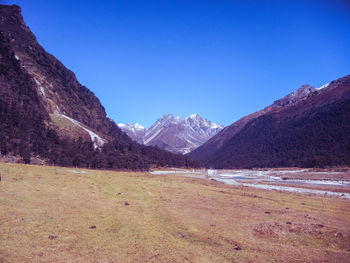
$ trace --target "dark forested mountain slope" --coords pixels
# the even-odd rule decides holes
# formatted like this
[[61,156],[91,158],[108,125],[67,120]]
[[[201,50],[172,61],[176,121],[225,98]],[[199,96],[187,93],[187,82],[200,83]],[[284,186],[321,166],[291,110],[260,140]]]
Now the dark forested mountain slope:
[[350,159],[350,104],[350,75],[332,82],[321,89],[316,89],[309,86],[304,86],[295,92],[287,96],[261,111],[245,117],[224,130],[198,149],[190,153],[191,157],[202,161],[208,166],[219,168],[237,168],[295,166],[307,167],[341,165],[350,165]]
[[209,160],[214,153],[221,147],[233,136],[240,132],[248,122],[261,116],[269,112],[279,110],[279,109],[289,107],[307,99],[319,93],[321,89],[317,89],[311,86],[307,85],[303,85],[298,89],[285,97],[276,101],[271,105],[259,111],[255,112],[240,119],[234,123],[227,127],[222,130],[218,135],[213,137],[206,142],[203,146],[199,147],[190,153],[189,152],[189,156],[193,156],[193,158],[204,161]]
[[98,168],[146,169],[152,166],[198,166],[198,163],[192,161],[187,157],[172,154],[154,147],[147,147],[134,142],[111,120],[106,115],[105,110],[93,93],[79,83],[74,74],[53,56],[47,53],[37,42],[35,37],[25,24],[18,6],[10,6],[0,5],[0,148],[2,156],[18,156],[28,163],[34,155],[49,163],[62,165]]

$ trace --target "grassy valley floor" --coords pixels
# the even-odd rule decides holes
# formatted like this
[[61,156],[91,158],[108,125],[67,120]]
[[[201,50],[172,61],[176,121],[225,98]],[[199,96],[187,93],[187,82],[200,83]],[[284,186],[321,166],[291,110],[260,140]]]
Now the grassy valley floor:
[[12,164],[0,163],[0,174],[2,178],[0,185],[0,262],[192,262],[350,262],[350,200],[340,198],[253,189],[240,186],[229,186],[218,182],[186,177],[130,172],[121,172]]

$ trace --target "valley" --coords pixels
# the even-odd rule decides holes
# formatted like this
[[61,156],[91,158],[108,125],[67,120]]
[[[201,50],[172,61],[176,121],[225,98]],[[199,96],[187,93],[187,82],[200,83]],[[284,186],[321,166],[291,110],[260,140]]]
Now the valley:
[[[275,262],[349,262],[350,254],[350,208],[349,199],[337,197],[264,190],[238,185],[229,185],[216,181],[199,178],[183,176],[197,171],[172,170],[178,173],[166,174],[165,170],[158,170],[158,174],[68,168],[51,166],[41,166],[0,163],[0,172],[2,179],[0,185],[0,210],[6,212],[0,213],[0,262]],[[332,179],[350,180],[338,175]],[[330,180],[331,172],[325,177]]]
[[[278,56],[284,63],[274,63],[271,55],[285,46],[273,38],[285,39],[299,48],[309,42],[312,48],[326,39],[310,42],[314,35],[298,36],[303,42],[298,44],[291,41],[294,35],[279,36],[286,28],[274,30],[272,35],[252,41],[265,21],[279,21],[269,14],[244,32],[236,31],[243,23],[228,24],[227,31],[220,26],[213,26],[209,15],[198,21],[194,13],[206,11],[198,3],[191,13],[186,11],[190,4],[185,1],[178,10],[157,8],[155,4],[130,5],[128,24],[121,3],[77,4],[76,9],[63,5],[63,12],[56,17],[57,26],[71,21],[64,32],[50,22],[54,20],[55,1],[34,7],[25,5],[24,13],[31,25],[38,19],[40,27],[33,27],[38,34],[38,39],[23,19],[21,7],[17,4],[0,6],[0,263],[25,262],[75,262],[79,263],[158,262],[350,262],[350,75],[335,62],[340,59],[331,52],[329,62],[302,60],[288,62],[286,50]],[[325,72],[336,70],[331,74],[307,73],[306,69],[319,70],[313,65],[326,66]],[[77,76],[58,59],[44,49],[52,50],[77,72]],[[220,21],[224,19],[225,7],[212,12]],[[46,17],[36,15],[46,5],[51,7]],[[77,53],[77,45],[68,35],[78,39],[83,48]],[[192,112],[198,112],[214,119],[214,123]],[[221,31],[223,38],[207,35],[209,31],[216,34]],[[293,15],[290,28],[299,28]],[[151,23],[147,19],[155,18],[158,11],[163,15]],[[266,62],[255,69],[256,59]],[[243,39],[250,39],[246,44],[234,46]],[[257,11],[275,10],[272,5]],[[276,9],[278,14],[296,13]],[[78,81],[77,77],[87,83],[91,90]],[[317,82],[317,86],[307,85],[304,81]],[[87,7],[93,8],[92,14],[85,13]],[[133,119],[151,126],[145,128]],[[254,14],[249,3],[247,14]],[[298,50],[298,54],[307,54],[311,52]],[[321,58],[328,57],[317,53],[314,57]],[[183,20],[188,12],[191,21]],[[276,44],[270,51],[266,50],[272,43]],[[321,48],[328,51],[334,44]],[[91,19],[96,25],[86,26]],[[50,44],[54,36],[61,38]],[[227,18],[230,22],[234,16],[230,13]],[[106,103],[106,109],[96,94]],[[282,75],[279,68],[288,70]],[[268,55],[265,60],[259,53]],[[240,9],[229,7],[232,12]],[[349,61],[343,54],[340,58]],[[234,42],[227,41],[228,35]],[[164,112],[172,112],[182,117]]]

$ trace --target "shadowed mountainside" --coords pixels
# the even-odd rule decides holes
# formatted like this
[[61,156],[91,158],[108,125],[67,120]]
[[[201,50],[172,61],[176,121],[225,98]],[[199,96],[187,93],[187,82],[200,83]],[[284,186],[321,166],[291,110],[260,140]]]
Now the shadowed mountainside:
[[229,126],[215,136],[206,143],[189,154],[194,159],[202,161],[205,165],[220,168],[241,168],[264,167],[293,166],[311,167],[341,165],[350,165],[350,140],[348,134],[350,134],[350,75],[317,89],[305,85],[296,91],[277,101],[267,108],[247,116]]

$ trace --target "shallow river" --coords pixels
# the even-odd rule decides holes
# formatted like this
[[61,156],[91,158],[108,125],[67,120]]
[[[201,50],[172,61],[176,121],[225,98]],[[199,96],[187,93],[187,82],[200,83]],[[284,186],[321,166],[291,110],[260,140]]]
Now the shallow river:
[[[332,186],[346,189],[350,189],[350,181],[344,180],[337,180],[319,179],[325,177],[341,177],[350,178],[345,172],[317,172],[306,170],[285,170],[281,171],[271,170],[221,170],[191,170],[172,169],[167,171],[155,171],[150,173],[155,175],[160,174],[171,174],[175,175],[202,178],[219,181],[231,185],[240,185],[260,189],[284,191],[300,193],[308,193],[322,195],[337,196],[343,198],[350,198],[350,193],[342,192],[336,192],[323,190],[309,189],[300,187],[296,187],[294,185],[319,187],[322,186]],[[316,179],[303,179],[289,178],[299,174],[306,175],[305,178],[311,177]]]

